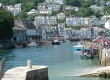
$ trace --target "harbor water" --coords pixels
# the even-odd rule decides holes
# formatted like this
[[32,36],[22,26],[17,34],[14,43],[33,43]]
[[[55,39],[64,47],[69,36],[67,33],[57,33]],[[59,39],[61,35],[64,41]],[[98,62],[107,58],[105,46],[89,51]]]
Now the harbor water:
[[32,60],[33,65],[44,65],[48,66],[48,70],[49,80],[107,80],[109,79],[94,77],[79,77],[79,75],[84,74],[88,72],[92,71],[92,69],[100,67],[99,60],[97,59],[90,59],[86,60],[80,59],[80,57],[79,53],[75,52],[73,52],[73,46],[77,44],[78,43],[67,42],[65,43],[60,44],[62,45],[49,45],[38,47],[34,47],[22,48],[16,49],[5,51],[1,51],[0,54],[0,59],[5,58],[6,58],[7,62],[6,60],[6,70],[7,70],[14,67],[22,66],[26,66],[27,59],[28,60]]

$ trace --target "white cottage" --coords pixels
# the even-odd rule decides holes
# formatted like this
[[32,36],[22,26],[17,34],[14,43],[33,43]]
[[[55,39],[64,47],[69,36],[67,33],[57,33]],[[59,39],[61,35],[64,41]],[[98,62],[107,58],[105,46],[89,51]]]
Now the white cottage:
[[66,18],[65,14],[61,12],[62,13],[57,14],[57,18],[60,19],[65,19]]
[[104,26],[106,27],[104,28],[110,29],[110,20],[108,20],[106,21]]
[[26,13],[29,15],[35,14],[33,15],[38,14],[38,11],[34,9],[33,9],[28,12]]

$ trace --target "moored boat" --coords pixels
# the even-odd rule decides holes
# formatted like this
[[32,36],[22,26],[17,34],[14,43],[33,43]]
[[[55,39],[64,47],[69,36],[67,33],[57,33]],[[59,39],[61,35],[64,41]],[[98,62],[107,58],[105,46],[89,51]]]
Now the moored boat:
[[60,45],[60,44],[59,40],[55,39],[57,40],[52,41],[52,45]]
[[84,47],[82,42],[80,42],[75,46],[73,46],[73,51],[82,51]]
[[92,57],[92,49],[90,48],[86,48],[88,49],[84,49],[80,55],[80,58],[83,59],[91,59]]
[[31,42],[27,45],[31,47],[37,46],[37,43],[35,42]]

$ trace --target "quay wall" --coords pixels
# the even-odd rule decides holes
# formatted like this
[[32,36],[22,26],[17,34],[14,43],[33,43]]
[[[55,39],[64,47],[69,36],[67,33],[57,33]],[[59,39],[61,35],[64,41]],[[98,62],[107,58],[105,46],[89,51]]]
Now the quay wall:
[[49,80],[48,77],[48,66],[40,66],[32,65],[32,61],[30,60],[27,61],[27,66],[23,66],[17,67],[10,69],[7,71],[5,73],[2,79],[2,80],[6,80],[4,79],[9,80]]
[[26,79],[24,80],[48,80],[48,68],[43,68],[41,69],[29,71],[26,73]]
[[110,50],[109,49],[105,49],[105,48],[101,50],[103,51],[99,54],[101,54],[101,60],[100,58],[101,62],[101,65],[104,66],[110,66]]
[[[99,77],[110,78],[110,49],[104,48],[104,45],[97,43],[85,42],[85,48],[92,46],[93,48],[93,44],[99,45],[98,46],[98,53],[99,57],[100,65],[104,67],[100,67],[96,69],[92,70],[90,70],[92,71],[83,75],[79,75],[81,76],[94,77]],[[93,53],[92,52],[92,54],[93,54]]]

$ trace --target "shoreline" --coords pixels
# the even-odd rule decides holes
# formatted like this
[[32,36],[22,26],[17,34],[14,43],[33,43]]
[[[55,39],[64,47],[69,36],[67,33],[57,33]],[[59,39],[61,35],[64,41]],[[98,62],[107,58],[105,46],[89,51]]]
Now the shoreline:
[[104,74],[109,76],[110,74],[110,66],[104,66],[106,67],[101,67],[92,69],[91,72],[87,72],[86,74],[78,75],[81,77],[85,77],[83,76],[90,77],[104,77]]

